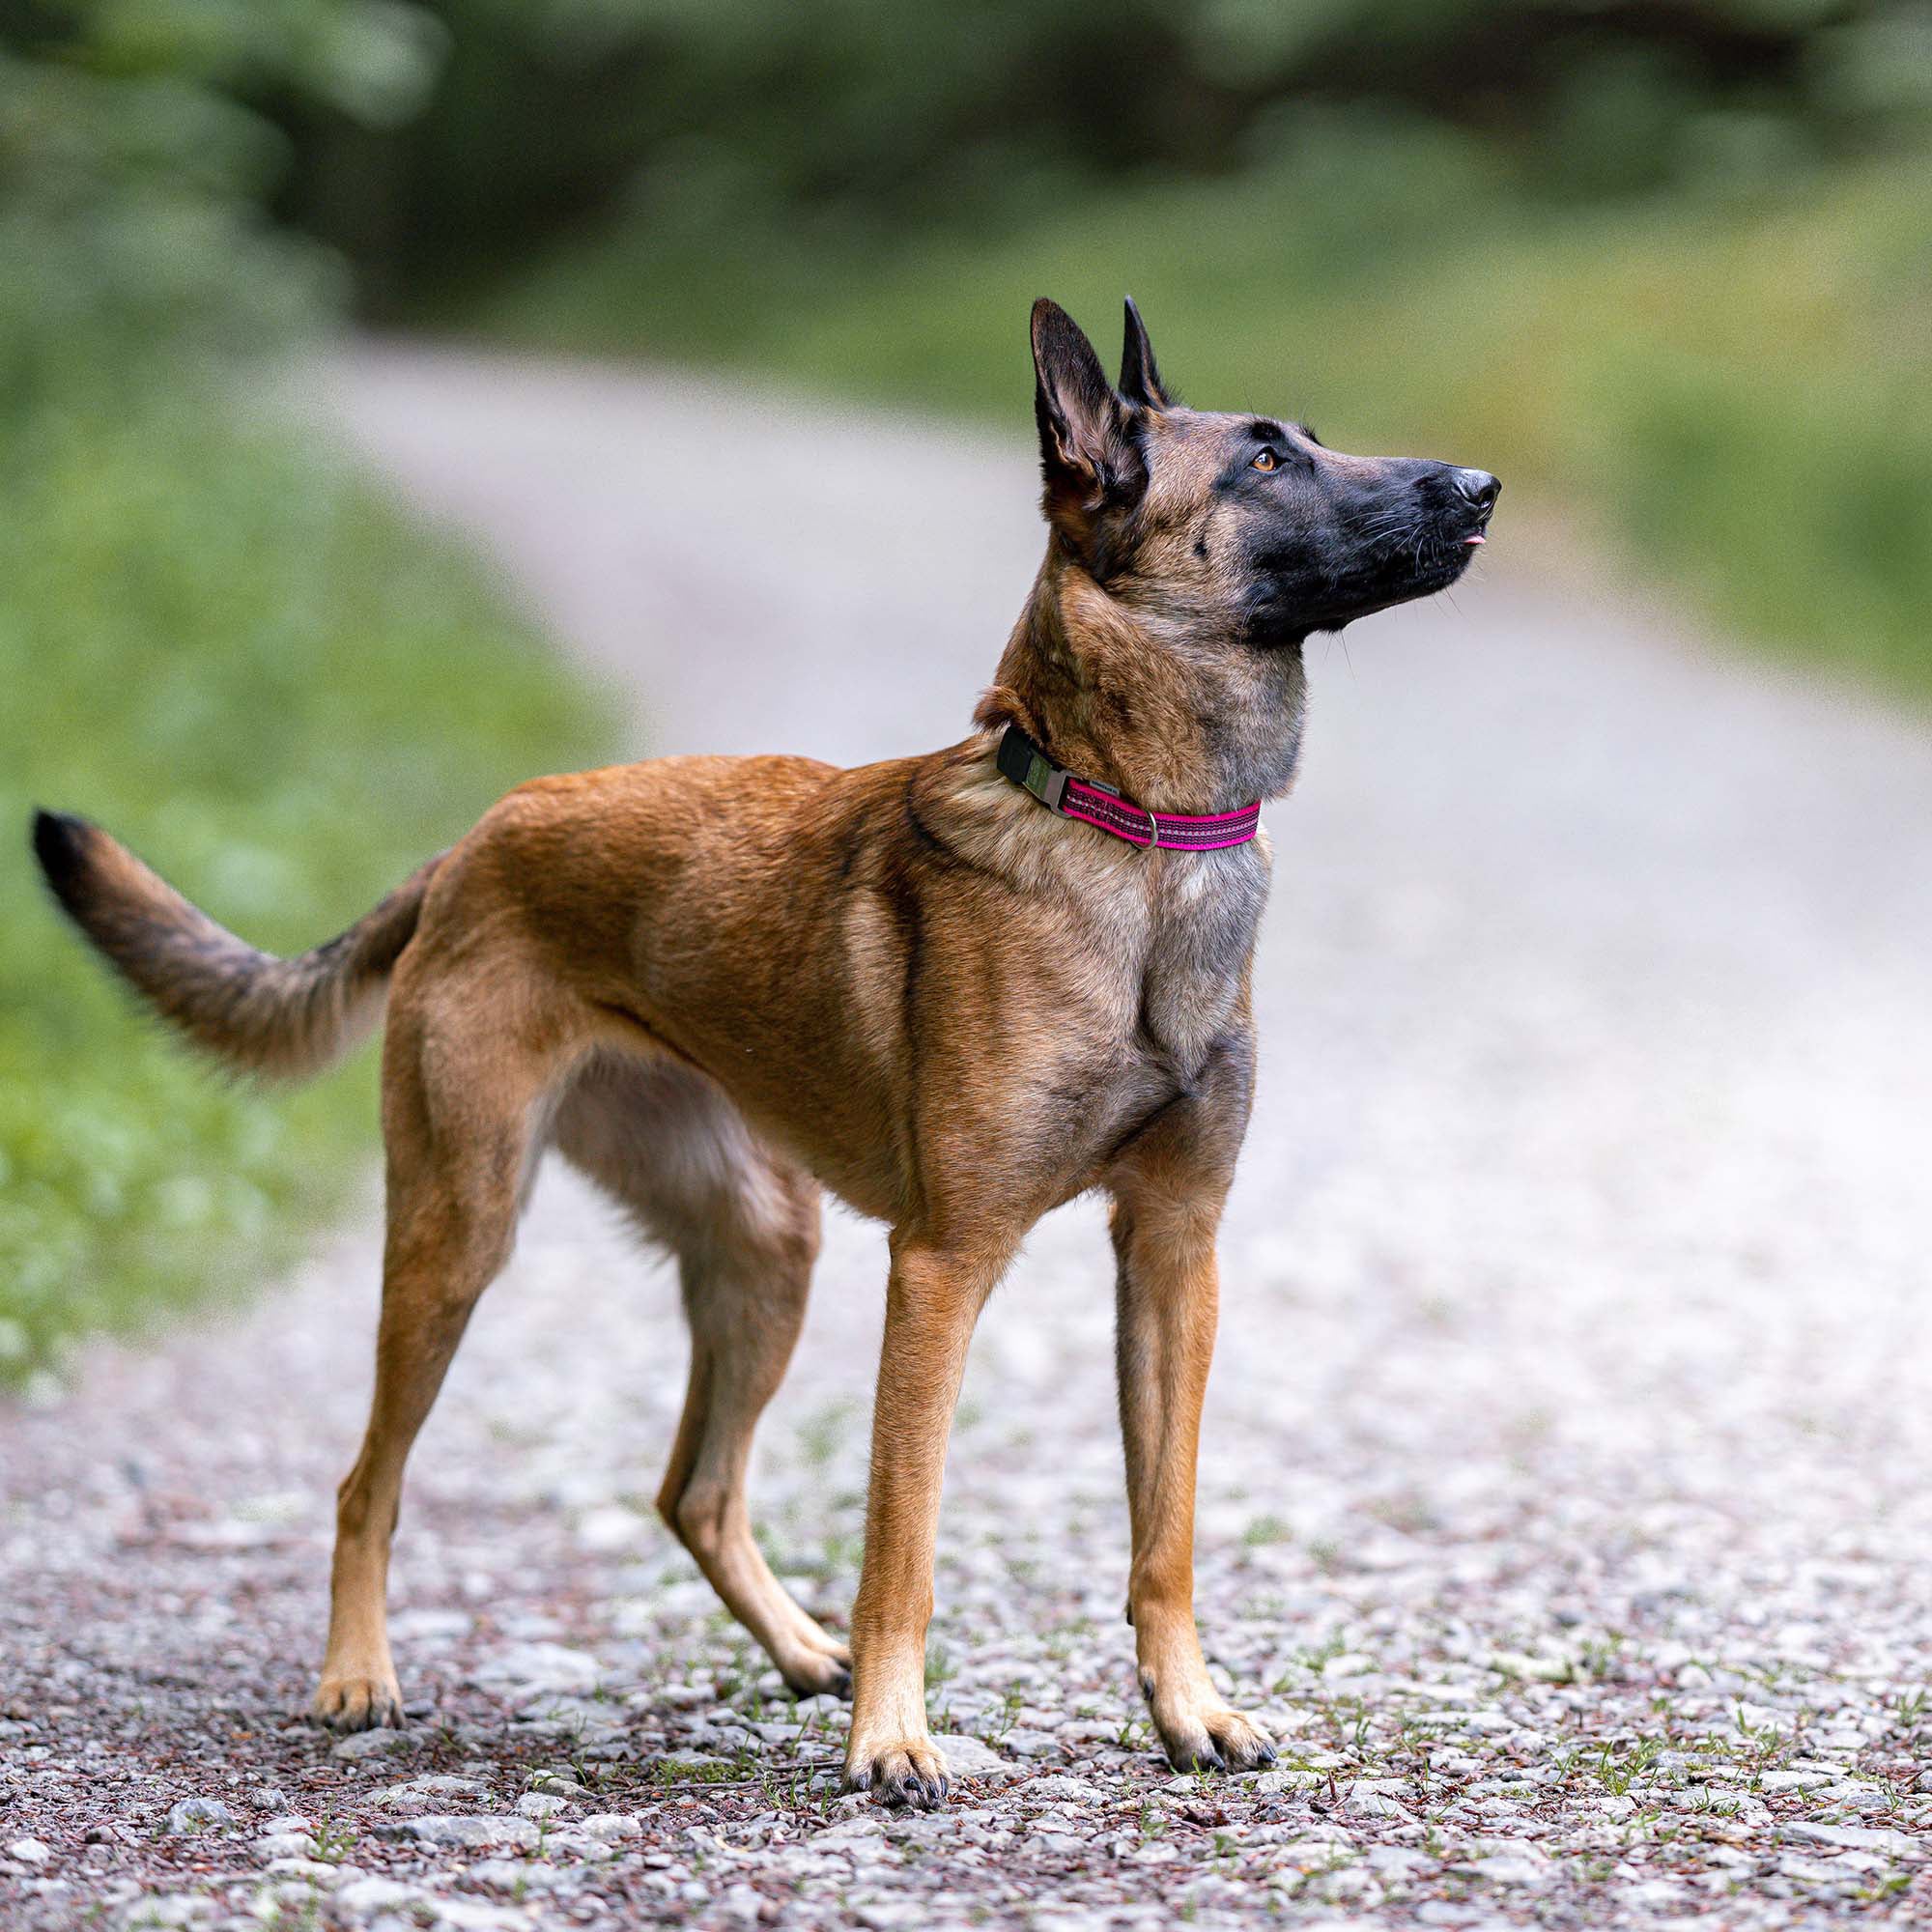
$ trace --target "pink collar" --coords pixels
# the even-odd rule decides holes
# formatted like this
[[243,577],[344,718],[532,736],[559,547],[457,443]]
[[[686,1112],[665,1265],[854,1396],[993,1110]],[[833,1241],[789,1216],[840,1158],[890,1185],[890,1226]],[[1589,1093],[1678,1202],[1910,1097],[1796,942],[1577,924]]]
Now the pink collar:
[[1179,851],[1212,851],[1250,842],[1259,829],[1260,800],[1230,812],[1201,815],[1157,813],[1127,800],[1111,787],[1080,779],[1052,763],[1035,742],[1014,724],[1006,726],[996,754],[999,772],[1061,816],[1079,819],[1134,845]]

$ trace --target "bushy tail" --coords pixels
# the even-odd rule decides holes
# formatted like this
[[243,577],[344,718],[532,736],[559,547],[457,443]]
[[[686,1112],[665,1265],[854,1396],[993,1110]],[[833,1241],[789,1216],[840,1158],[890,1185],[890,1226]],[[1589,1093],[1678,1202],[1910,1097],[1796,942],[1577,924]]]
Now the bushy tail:
[[346,932],[299,956],[284,959],[252,949],[213,921],[108,835],[81,818],[43,811],[34,814],[34,850],[52,893],[84,934],[154,1009],[201,1048],[238,1068],[290,1080],[319,1072],[355,1043],[377,1019],[390,970],[416,928],[423,898],[441,857],[433,859]]

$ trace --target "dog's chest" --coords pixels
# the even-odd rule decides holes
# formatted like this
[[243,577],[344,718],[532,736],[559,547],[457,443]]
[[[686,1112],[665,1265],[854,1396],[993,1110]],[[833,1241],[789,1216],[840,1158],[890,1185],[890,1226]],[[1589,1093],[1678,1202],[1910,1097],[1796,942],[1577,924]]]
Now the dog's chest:
[[1183,1084],[1193,1079],[1235,1015],[1266,897],[1266,862],[1250,849],[1207,863],[1171,865],[1149,897],[1134,997],[1133,1045],[1139,1054],[1158,1061]]

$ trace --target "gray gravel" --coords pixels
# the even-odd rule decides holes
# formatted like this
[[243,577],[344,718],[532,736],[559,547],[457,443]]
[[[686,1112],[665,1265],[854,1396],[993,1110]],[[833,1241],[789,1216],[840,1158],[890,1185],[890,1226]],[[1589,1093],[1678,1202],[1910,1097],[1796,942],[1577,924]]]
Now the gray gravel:
[[[1276,1770],[1241,1779],[1175,1778],[1152,1753],[1133,1692],[1103,1236],[1091,1205],[1046,1222],[981,1325],[956,1434],[942,1532],[930,1704],[964,1789],[945,1813],[898,1818],[835,1789],[843,1708],[789,1702],[650,1512],[684,1367],[673,1285],[566,1175],[546,1178],[512,1270],[486,1300],[412,1465],[392,1593],[411,1729],[334,1743],[298,1722],[323,1635],[330,1492],[360,1429],[375,1303],[372,1213],[278,1292],[148,1353],[97,1350],[73,1393],[0,1418],[0,1923],[501,1928],[661,1923],[1061,1928],[1305,1919],[1380,1925],[1665,1923],[1702,1914],[1741,1928],[1932,1916],[1932,1308],[1925,1158],[1932,1037],[1932,734],[1862,701],[1736,663],[1569,561],[1507,505],[1481,582],[1312,653],[1318,702],[1303,789],[1269,814],[1279,873],[1262,955],[1263,1096],[1225,1241],[1226,1314],[1203,1452],[1200,1600],[1211,1663],[1286,1746]],[[640,377],[370,351],[328,370],[315,396],[429,506],[484,529],[541,606],[636,698],[656,749],[789,747],[852,758],[952,739],[1023,593],[1036,550],[1026,452]],[[835,1624],[854,1584],[883,1251],[877,1232],[836,1218],[800,1359],[763,1432],[753,1500],[779,1570]]]

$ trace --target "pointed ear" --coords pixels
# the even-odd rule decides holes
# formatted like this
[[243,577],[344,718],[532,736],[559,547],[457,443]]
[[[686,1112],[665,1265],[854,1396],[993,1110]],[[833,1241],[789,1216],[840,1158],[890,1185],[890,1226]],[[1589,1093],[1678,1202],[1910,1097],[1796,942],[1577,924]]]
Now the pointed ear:
[[1126,408],[1109,383],[1091,342],[1064,310],[1043,297],[1033,305],[1032,340],[1037,381],[1035,400],[1049,517],[1098,510],[1103,497],[1137,489],[1146,479],[1139,453],[1125,428]]
[[1137,306],[1129,295],[1124,301],[1124,335],[1119,391],[1125,400],[1152,410],[1170,407],[1171,399],[1161,381],[1151,341]]

